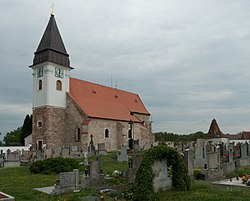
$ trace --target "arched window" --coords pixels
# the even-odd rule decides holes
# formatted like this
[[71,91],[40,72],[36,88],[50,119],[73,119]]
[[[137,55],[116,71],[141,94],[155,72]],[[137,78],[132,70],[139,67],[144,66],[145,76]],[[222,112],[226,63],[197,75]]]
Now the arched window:
[[128,138],[132,138],[132,133],[130,128],[128,131]]
[[57,80],[56,85],[56,90],[61,91],[62,91],[62,82],[59,80]]
[[81,129],[78,127],[76,131],[76,142],[79,142],[80,140]]
[[42,90],[42,80],[39,80],[38,86],[39,84],[38,89],[41,90]]
[[109,138],[110,132],[108,131],[110,130],[106,128],[104,133],[105,137],[105,138]]

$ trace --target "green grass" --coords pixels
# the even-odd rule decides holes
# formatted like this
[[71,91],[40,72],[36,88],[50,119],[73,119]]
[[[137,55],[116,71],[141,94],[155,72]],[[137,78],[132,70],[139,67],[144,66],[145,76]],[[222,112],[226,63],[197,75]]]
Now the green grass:
[[[17,201],[47,201],[45,200],[54,201],[75,201],[80,200],[79,196],[80,197],[87,195],[95,195],[100,196],[99,193],[91,189],[87,190],[83,190],[79,193],[72,193],[63,195],[53,196],[47,195],[32,189],[36,188],[52,186],[54,185],[57,179],[59,179],[59,174],[44,175],[42,174],[33,174],[29,172],[29,167],[25,167],[11,168],[4,168],[0,169],[0,191],[1,191],[15,197]],[[120,163],[115,160],[115,153],[112,153],[101,157],[101,164],[104,174],[112,174],[113,170],[127,171],[127,162]],[[95,156],[89,159],[91,160],[95,160]]]
[[[80,201],[80,197],[87,195],[93,195],[100,196],[100,194],[92,189],[83,190],[78,193],[71,193],[62,195],[54,196],[47,195],[43,193],[33,190],[33,188],[52,186],[59,177],[59,174],[50,175],[34,174],[30,173],[28,167],[20,167],[16,168],[4,168],[0,169],[0,191],[4,192],[15,197],[17,201]],[[176,201],[245,201],[250,200],[250,188],[231,187],[227,187],[218,185],[214,185],[206,182],[198,181],[194,181],[191,185],[191,189],[188,191],[172,191],[160,192],[161,201],[169,200]],[[111,174],[114,170],[127,171],[127,163],[120,163],[116,162],[115,157],[115,152],[106,156],[102,156],[102,169],[105,174]],[[109,201],[114,200],[109,197],[106,197],[105,201]],[[94,157],[90,159],[94,161]]]
[[172,201],[246,201],[250,200],[250,189],[248,188],[236,187],[232,187],[216,185],[201,181],[194,181],[196,182],[192,182],[191,189],[188,191],[170,191],[162,192],[160,193],[161,201],[171,200]]

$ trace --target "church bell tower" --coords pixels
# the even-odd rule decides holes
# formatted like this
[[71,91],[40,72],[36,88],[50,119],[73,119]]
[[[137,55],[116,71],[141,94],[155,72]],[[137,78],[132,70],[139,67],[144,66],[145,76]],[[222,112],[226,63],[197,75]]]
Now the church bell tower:
[[64,45],[63,41],[56,23],[54,14],[51,14],[49,21],[35,54],[31,67],[33,71],[33,122],[32,133],[33,143],[33,147],[39,150],[45,147],[48,148],[60,147],[64,144],[65,132],[64,124],[65,120],[66,100],[66,93],[69,92],[69,82],[70,72],[73,68],[70,65],[69,56]]

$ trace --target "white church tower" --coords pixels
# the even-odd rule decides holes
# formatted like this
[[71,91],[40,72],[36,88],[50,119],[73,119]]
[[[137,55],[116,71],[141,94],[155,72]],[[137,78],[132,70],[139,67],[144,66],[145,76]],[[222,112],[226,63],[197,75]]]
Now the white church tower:
[[69,92],[69,83],[70,71],[74,68],[70,67],[69,55],[66,50],[62,39],[55,20],[54,14],[51,15],[49,22],[44,33],[37,49],[33,61],[33,65],[31,67],[33,71],[33,131],[32,135],[33,139],[33,145],[36,149],[40,149],[45,146],[50,147],[54,147],[55,144],[59,145],[63,143],[65,129],[63,124],[65,116],[66,102],[66,93]]

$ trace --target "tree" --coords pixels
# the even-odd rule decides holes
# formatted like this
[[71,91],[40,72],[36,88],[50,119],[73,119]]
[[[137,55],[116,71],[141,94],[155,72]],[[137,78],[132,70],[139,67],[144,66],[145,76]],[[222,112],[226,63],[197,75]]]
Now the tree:
[[198,139],[202,138],[206,138],[207,134],[206,134],[201,131],[200,131],[186,135],[173,134],[173,133],[162,132],[154,133],[155,137],[155,140],[160,141],[173,141],[178,142],[179,140],[179,142],[183,141],[181,142],[188,141],[196,141]]
[[32,115],[26,115],[25,119],[23,123],[22,129],[19,142],[20,142],[21,145],[24,145],[25,143],[24,139],[32,133]]
[[6,146],[17,146],[21,145],[19,141],[20,141],[20,137],[22,129],[22,127],[18,127],[17,129],[7,133],[3,140],[4,141]]

